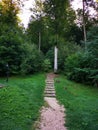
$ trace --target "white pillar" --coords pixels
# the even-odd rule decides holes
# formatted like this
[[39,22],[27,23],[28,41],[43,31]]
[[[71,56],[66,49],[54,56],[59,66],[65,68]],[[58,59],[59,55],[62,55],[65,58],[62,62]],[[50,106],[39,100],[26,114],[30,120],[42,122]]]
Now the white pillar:
[[58,56],[57,58],[58,54],[58,49],[55,45],[54,50],[54,73],[56,73],[58,68],[58,60],[57,62]]

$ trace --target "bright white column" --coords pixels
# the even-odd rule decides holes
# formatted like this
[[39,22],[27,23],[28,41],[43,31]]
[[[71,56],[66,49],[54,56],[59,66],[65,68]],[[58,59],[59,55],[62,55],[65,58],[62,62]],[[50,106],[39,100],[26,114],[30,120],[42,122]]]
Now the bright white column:
[[55,45],[54,50],[54,71],[56,74],[58,67],[58,59],[57,61],[58,57],[58,49]]

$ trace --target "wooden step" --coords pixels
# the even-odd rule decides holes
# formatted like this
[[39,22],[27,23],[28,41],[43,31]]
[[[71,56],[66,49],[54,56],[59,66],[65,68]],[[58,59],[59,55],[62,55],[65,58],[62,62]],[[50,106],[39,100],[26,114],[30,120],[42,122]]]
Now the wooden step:
[[48,76],[45,82],[46,82],[45,92],[44,90],[45,97],[55,97],[55,93],[54,84],[54,79],[49,77]]
[[53,85],[49,84],[51,85],[47,84],[46,83],[46,87],[54,87],[54,85]]
[[54,83],[46,83],[46,85],[52,85],[53,87]]
[[45,93],[54,94],[55,94],[55,91],[45,91]]
[[48,86],[45,88],[50,89],[54,89],[54,87]]
[[45,94],[45,97],[55,97],[55,94]]
[[54,81],[54,79],[52,78],[48,78],[45,80],[50,80]]
[[50,80],[46,80],[46,82],[49,82],[54,83],[54,81]]
[[52,88],[48,88],[50,87],[44,89],[46,90],[50,90],[51,91],[56,89]]
[[47,84],[46,82],[46,88],[47,86],[54,87],[54,84]]
[[54,86],[47,86],[44,88],[54,89]]
[[54,82],[54,80],[46,79],[48,80],[44,80],[47,82]]

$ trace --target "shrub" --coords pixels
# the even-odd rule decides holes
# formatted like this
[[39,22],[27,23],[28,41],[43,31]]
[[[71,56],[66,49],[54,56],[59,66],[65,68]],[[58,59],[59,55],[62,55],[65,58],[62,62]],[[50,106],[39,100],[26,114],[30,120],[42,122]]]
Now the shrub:
[[64,72],[65,68],[65,62],[67,58],[68,57],[73,55],[77,52],[80,51],[80,47],[73,42],[65,41],[63,44],[59,45],[58,56],[58,67],[60,70],[60,71]]
[[49,59],[45,59],[43,64],[43,68],[45,72],[49,72],[51,69],[52,68],[51,63]]
[[28,74],[41,71],[42,69],[42,65],[44,57],[43,56],[42,52],[39,52],[36,46],[31,44],[29,46],[27,43],[25,47],[27,48],[25,48],[26,52],[24,55],[25,55],[22,62],[21,63],[21,73],[24,74]]
[[24,51],[23,46],[23,40],[20,35],[18,30],[16,31],[15,32],[16,28],[12,27],[11,29],[9,26],[5,26],[5,27],[0,36],[0,65],[1,69],[0,71],[0,75],[4,75],[6,70],[5,66],[7,65],[5,64],[9,64],[10,69],[10,73],[13,74],[18,74],[20,70],[20,66],[22,59]]
[[78,53],[74,55],[69,56],[66,60],[65,65],[65,70],[67,73],[68,78],[69,78],[76,81],[88,84],[92,84],[93,85],[98,86],[98,35],[97,37],[98,31],[98,27],[94,27],[89,31],[88,36],[88,40],[86,44],[86,49],[85,51],[81,51],[81,54],[78,54]]
[[51,64],[52,70],[54,66],[54,48],[51,48],[46,54],[45,58],[48,59],[49,59],[49,60]]
[[73,54],[66,58],[64,65],[65,74],[72,72],[74,68],[81,66],[79,65],[80,59],[81,55],[82,57],[81,53],[76,53],[74,54]]

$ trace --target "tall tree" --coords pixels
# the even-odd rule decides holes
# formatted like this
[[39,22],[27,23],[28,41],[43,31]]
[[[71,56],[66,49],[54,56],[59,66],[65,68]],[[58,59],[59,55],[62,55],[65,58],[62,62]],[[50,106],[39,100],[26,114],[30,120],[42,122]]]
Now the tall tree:
[[53,29],[54,27],[54,32],[55,34],[59,34],[60,35],[62,29],[62,25],[64,25],[64,21],[66,20],[64,20],[66,17],[66,13],[65,15],[66,10],[66,6],[67,7],[69,3],[68,4],[68,0],[64,1],[66,0],[59,1],[61,0],[46,0],[44,4],[45,10],[46,15],[50,17],[51,18],[51,22]]
[[82,0],[83,6],[83,25],[84,37],[85,45],[86,47],[86,42],[87,40],[86,36],[86,32],[85,19],[85,4],[86,0]]
[[[94,21],[96,18],[94,18],[95,16],[90,15],[91,10],[90,12],[90,7],[92,7],[94,12],[94,10],[98,10],[96,9],[98,8],[96,2],[93,0],[82,0],[83,10],[83,29],[84,35],[85,49],[86,49],[87,36],[86,35],[86,19],[88,15],[88,20],[89,22],[89,18],[92,22],[91,17]],[[97,12],[94,13],[96,14]]]
[[75,13],[70,6],[70,4],[69,0],[46,0],[44,3],[45,13],[49,18],[50,16],[51,21],[51,25],[53,29],[53,34],[55,34],[58,40],[59,37],[63,37],[67,39],[67,37],[70,39],[68,36],[70,35],[68,34],[70,31],[70,30],[74,23],[75,17]]
[[1,8],[0,12],[1,10],[1,17],[0,15],[1,20],[0,21],[4,23],[16,25],[14,24],[17,24],[18,20],[17,14],[18,14],[20,9],[19,8],[18,3],[17,5],[16,1],[8,0],[2,0],[2,2],[0,2]]
[[38,36],[39,42],[38,40],[39,51],[40,53],[41,47],[41,35],[42,21],[41,19],[43,15],[43,1],[41,0],[35,0],[35,6],[34,7],[30,9],[33,13],[31,17],[31,21],[37,21],[39,23],[38,27],[39,25]]
[[17,2],[21,2],[19,0],[15,1],[16,0],[3,0],[1,1],[0,2],[0,26],[3,28],[0,28],[0,70],[1,68],[0,72],[1,74],[4,73],[4,67],[6,64],[10,64],[11,73],[15,73],[18,72],[20,63],[21,63],[22,57],[23,46],[22,43],[23,42],[22,35],[23,37],[21,28],[18,27],[18,18],[17,14],[19,13],[20,9],[20,4],[22,4]]

